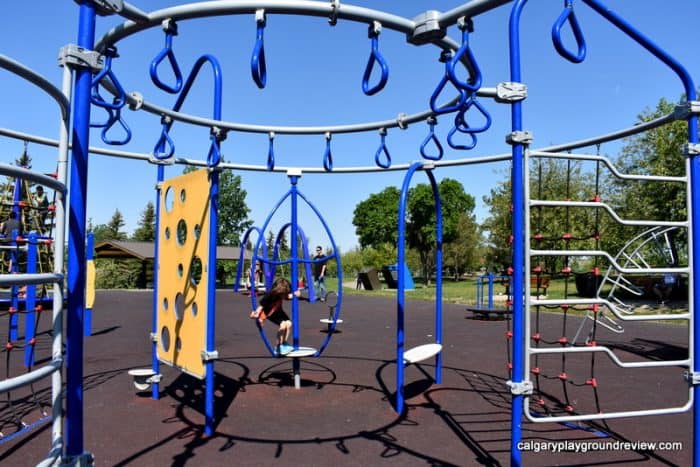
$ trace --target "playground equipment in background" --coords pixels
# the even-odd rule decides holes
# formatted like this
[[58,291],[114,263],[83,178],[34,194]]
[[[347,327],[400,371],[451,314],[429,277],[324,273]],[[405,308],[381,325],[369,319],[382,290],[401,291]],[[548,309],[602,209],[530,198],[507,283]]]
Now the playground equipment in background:
[[[475,305],[466,307],[466,310],[472,312],[476,315],[489,318],[492,314],[501,317],[511,312],[512,298],[509,294],[509,289],[510,277],[506,275],[496,275],[489,273],[477,277],[475,282],[476,288],[476,301]],[[504,286],[503,299],[498,301],[504,305],[500,307],[495,306],[495,285],[499,285]]]

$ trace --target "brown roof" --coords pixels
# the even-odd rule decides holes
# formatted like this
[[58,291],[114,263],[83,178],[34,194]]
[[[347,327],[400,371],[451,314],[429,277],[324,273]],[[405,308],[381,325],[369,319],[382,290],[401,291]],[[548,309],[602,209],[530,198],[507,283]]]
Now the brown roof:
[[[95,258],[135,258],[141,260],[149,260],[154,258],[154,242],[120,241],[112,240],[103,242],[95,246]],[[240,247],[217,246],[217,258],[224,260],[238,260],[240,253]],[[246,251],[244,255],[245,260],[251,258],[250,252]]]

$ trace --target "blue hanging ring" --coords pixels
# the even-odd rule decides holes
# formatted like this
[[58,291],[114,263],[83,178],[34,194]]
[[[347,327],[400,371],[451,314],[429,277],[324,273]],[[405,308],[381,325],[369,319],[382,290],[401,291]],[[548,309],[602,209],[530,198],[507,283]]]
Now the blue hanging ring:
[[[102,127],[101,138],[104,143],[110,145],[124,145],[130,142],[132,135],[131,130],[121,116],[121,109],[112,110],[107,108],[110,117],[107,123]],[[117,123],[122,128],[124,135],[122,139],[114,139],[108,134],[112,128],[114,128]]]
[[269,145],[267,163],[267,169],[270,171],[274,170],[275,165],[274,148],[273,146],[275,134],[274,132],[269,132]]
[[[381,23],[374,21],[369,25],[368,36],[371,40],[371,53],[364,72],[362,84],[362,89],[365,94],[369,96],[373,95],[382,90],[387,83],[389,70],[386,61],[379,51],[378,48],[378,38],[381,31]],[[375,62],[378,63],[381,69],[381,75],[377,84],[370,88],[369,82]]]
[[162,131],[160,136],[155,146],[153,155],[156,159],[161,160],[169,159],[174,155],[175,149],[174,143],[169,135],[169,131],[172,121],[172,119],[168,116],[161,117]]
[[447,103],[442,106],[437,105],[437,100],[448,82],[452,83],[454,85],[449,76],[449,64],[452,56],[452,52],[448,50],[443,50],[440,57],[440,61],[446,64],[445,68],[446,70],[440,81],[430,97],[430,105],[432,112],[437,115],[454,112],[460,109],[466,101],[467,97],[467,93],[461,87],[457,87],[459,94],[459,98],[453,104]]
[[[436,136],[434,130],[435,125],[437,124],[437,120],[433,117],[428,117],[427,122],[429,125],[429,133],[422,143],[420,147],[420,152],[423,158],[436,161],[441,159],[443,157],[444,151],[442,146]],[[428,154],[427,149],[427,145],[432,141],[436,147],[438,151],[437,155]]]
[[331,140],[332,136],[330,132],[325,133],[326,142],[326,146],[324,154],[323,162],[323,166],[326,171],[332,171],[333,163],[331,149]]
[[266,25],[265,9],[258,9],[255,14],[256,18],[257,28],[256,40],[251,59],[251,75],[258,88],[263,89],[266,84],[266,75],[267,77],[264,43],[264,29]]
[[[449,61],[446,66],[449,77],[453,84],[457,87],[471,92],[475,92],[481,87],[482,81],[482,74],[474,55],[469,45],[469,33],[473,31],[473,25],[472,21],[461,18],[459,24],[462,31],[462,45]],[[461,81],[456,75],[455,68],[465,55],[471,66],[469,70],[469,81]]]
[[[463,131],[459,126],[457,122],[455,122],[455,126],[449,131],[447,139],[448,145],[454,149],[459,150],[471,150],[476,146],[477,142],[477,138],[475,133],[467,131]],[[459,144],[454,142],[453,139],[454,135],[458,132],[467,134],[471,139],[470,143],[466,144]]]
[[[122,108],[126,103],[126,93],[114,74],[111,69],[112,59],[118,56],[116,48],[110,45],[105,51],[105,60],[103,68],[95,76],[92,81],[91,88],[91,102],[95,105],[103,108],[118,109]],[[100,81],[107,77],[112,83],[117,91],[112,103],[106,102],[99,92]]]
[[[163,21],[162,26],[165,33],[165,46],[154,58],[151,62],[150,67],[150,76],[152,81],[159,89],[172,94],[176,94],[182,89],[183,81],[182,74],[172,49],[173,36],[178,35],[177,24],[171,19],[167,19]],[[167,58],[170,64],[176,83],[172,86],[163,82],[158,75],[158,66]]]
[[211,142],[210,147],[207,158],[207,163],[208,167],[216,167],[220,164],[222,159],[220,149],[220,143],[225,140],[227,135],[226,130],[222,130],[220,127],[213,126],[210,131],[210,138]]
[[[586,46],[585,39],[573,9],[573,0],[565,0],[565,8],[552,27],[552,39],[554,47],[561,56],[573,63],[581,63],[585,59],[586,53]],[[566,22],[568,22],[575,38],[577,49],[576,54],[570,51],[563,45],[561,34],[561,29]]]
[[[459,110],[455,116],[455,126],[456,130],[465,133],[475,134],[483,132],[489,129],[492,123],[492,119],[490,115],[483,105],[476,99],[476,96],[470,96],[463,107]],[[471,126],[467,123],[466,114],[472,107],[476,108],[484,118],[484,122],[482,126],[478,127]]]
[[[379,132],[381,137],[381,141],[380,145],[375,154],[375,161],[376,165],[382,168],[389,168],[391,164],[391,158],[390,154],[386,145],[386,138],[387,132],[386,128],[380,128]],[[382,152],[384,155],[384,160],[382,160]]]

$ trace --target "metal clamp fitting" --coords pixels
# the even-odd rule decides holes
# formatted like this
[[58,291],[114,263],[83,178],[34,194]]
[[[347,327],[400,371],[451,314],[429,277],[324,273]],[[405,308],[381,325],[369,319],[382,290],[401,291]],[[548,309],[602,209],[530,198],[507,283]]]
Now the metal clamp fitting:
[[693,386],[698,385],[700,384],[700,373],[690,371],[686,371],[685,373],[684,371],[683,377],[689,384]]
[[511,381],[507,381],[506,384],[510,389],[511,393],[514,395],[529,395],[533,394],[534,387],[532,381],[523,381],[518,383]]
[[158,342],[158,337],[157,333],[151,333],[149,334],[151,342]]
[[215,351],[207,351],[205,350],[201,352],[201,355],[202,361],[206,362],[208,361],[217,360],[219,357],[218,351],[214,350]]
[[102,70],[104,66],[103,56],[95,51],[88,50],[75,44],[68,44],[60,49],[58,58],[59,66],[71,65],[77,67],[85,67],[94,72]]
[[144,102],[144,99],[142,94],[136,91],[129,93],[130,98],[128,104],[130,110],[135,111],[141,109]]
[[457,22],[458,28],[462,31],[466,30],[470,33],[474,31],[474,27],[472,19],[464,16],[459,18]]
[[[120,13],[123,9],[123,0],[91,0],[91,1],[95,8],[96,13],[101,16],[108,16],[114,14]],[[80,1],[76,0],[77,3],[83,3]]]
[[686,143],[682,146],[683,152],[684,156],[695,156],[700,155],[700,143]]
[[700,101],[688,101],[677,105],[674,110],[673,115],[674,119],[679,120],[683,120],[687,119],[691,115],[695,115],[700,114]]
[[406,121],[407,114],[403,113],[399,113],[396,119],[397,124],[400,129],[404,130],[408,128],[408,124]]
[[153,164],[167,166],[174,165],[175,161],[175,157],[170,157],[162,159],[160,158],[155,157],[153,154],[149,154],[149,156],[148,161]]
[[439,23],[440,12],[435,10],[430,10],[419,15],[413,19],[415,26],[414,30],[408,34],[407,41],[412,44],[417,45],[423,45],[444,38],[446,34],[446,28],[442,28]]
[[369,24],[368,29],[368,38],[372,38],[377,37],[381,34],[382,28],[382,24],[378,21],[374,20]]
[[255,13],[255,20],[258,25],[262,26],[266,26],[266,17],[265,10],[263,9],[257,9]]
[[496,95],[495,100],[500,103],[507,103],[521,101],[527,97],[527,87],[525,84],[516,82],[502,82],[497,85],[496,90]]
[[222,141],[226,140],[227,136],[228,130],[215,126],[212,126],[210,130],[210,135],[214,136],[218,142],[222,142]]
[[178,27],[176,21],[171,18],[166,18],[168,19],[163,20],[161,24],[164,32],[173,35],[178,35]]
[[328,22],[331,26],[335,26],[337,23],[339,10],[340,8],[340,0],[331,0],[331,12],[329,16]]
[[511,145],[518,144],[523,144],[528,145],[532,143],[533,139],[532,132],[528,131],[514,131],[506,136],[506,143]]

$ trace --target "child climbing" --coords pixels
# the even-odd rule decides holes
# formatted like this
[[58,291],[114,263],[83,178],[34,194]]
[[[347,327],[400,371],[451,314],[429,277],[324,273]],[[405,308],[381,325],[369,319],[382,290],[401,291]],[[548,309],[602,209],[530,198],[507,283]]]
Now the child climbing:
[[[282,306],[284,300],[291,300],[293,296],[290,282],[284,278],[277,278],[274,282],[270,290],[265,293],[260,300],[257,309],[251,312],[250,319],[258,319],[261,324],[267,319],[279,326],[277,334],[276,353],[279,355],[285,355],[292,351],[293,347],[287,343],[292,327],[292,323],[289,317],[283,309]],[[300,291],[294,291],[294,296],[300,297]]]

